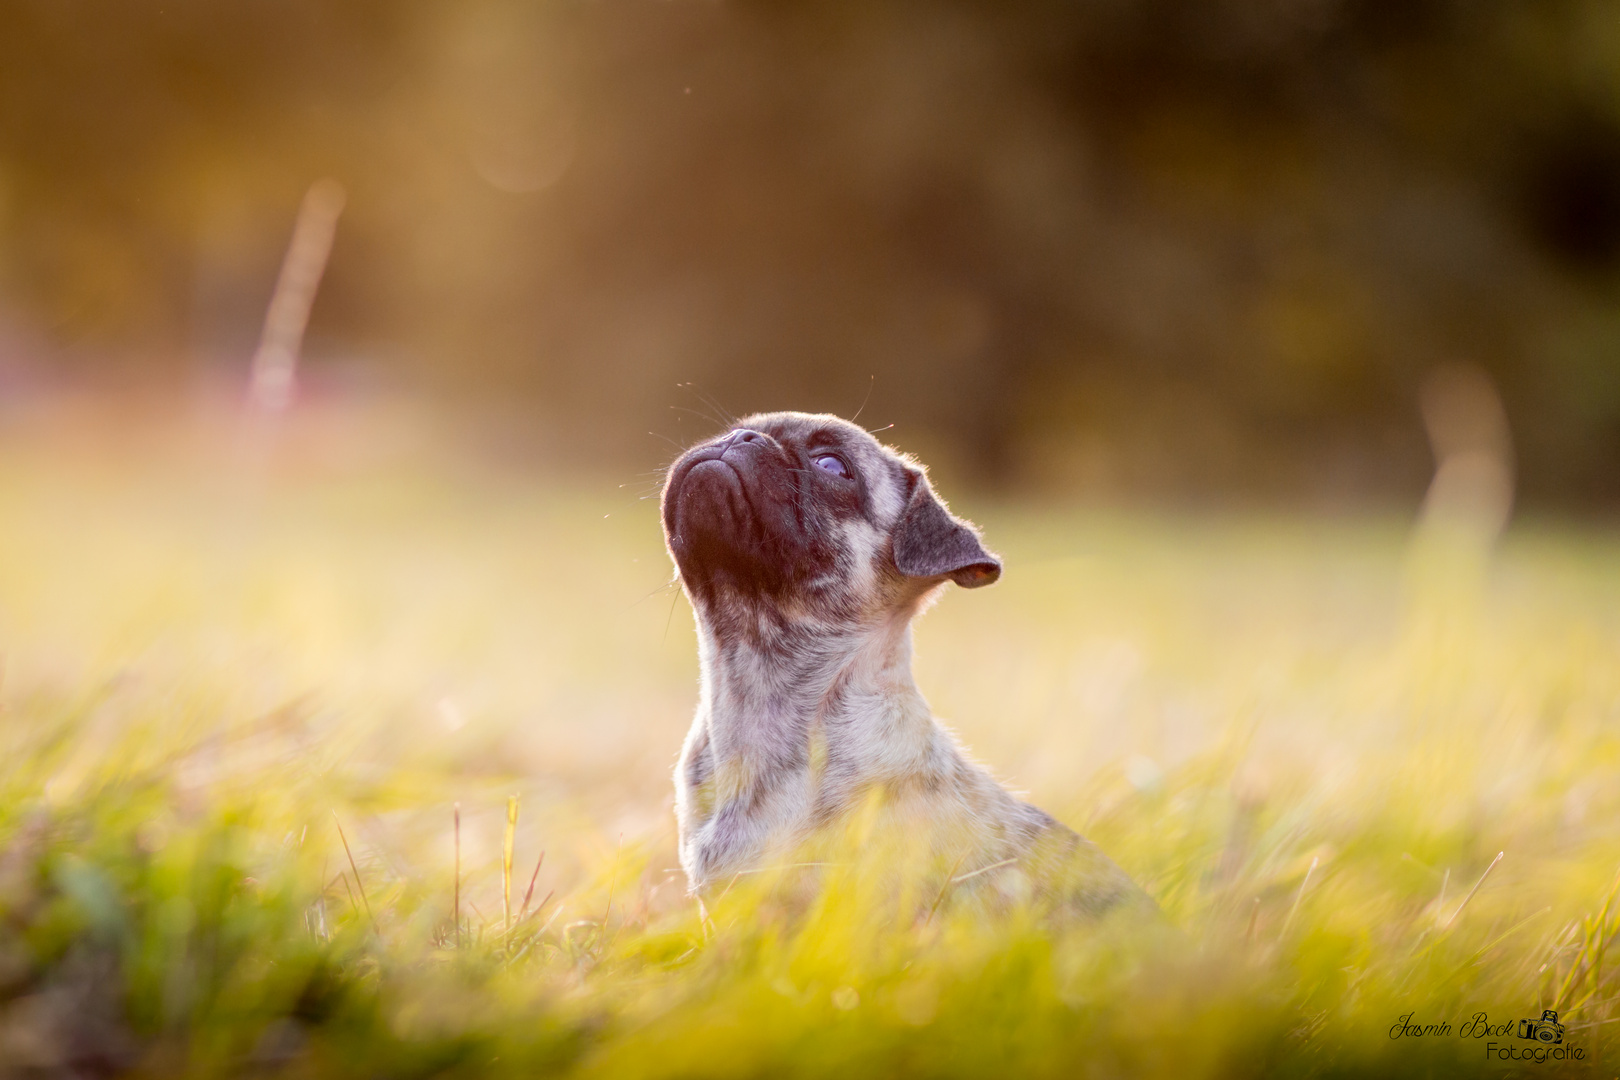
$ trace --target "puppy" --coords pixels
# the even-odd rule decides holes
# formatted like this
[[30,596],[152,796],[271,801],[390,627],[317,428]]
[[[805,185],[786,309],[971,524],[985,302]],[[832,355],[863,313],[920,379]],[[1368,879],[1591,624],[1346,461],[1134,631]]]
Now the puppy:
[[1152,902],[1099,850],[1040,810],[1013,797],[964,752],[934,717],[911,677],[911,620],[948,581],[972,589],[996,582],[1002,569],[973,526],[949,513],[918,463],[881,445],[867,431],[833,416],[785,412],[746,417],[725,434],[686,451],[669,469],[660,505],[667,546],[696,615],[701,672],[700,702],[675,773],[680,860],[694,891],[779,858],[875,798],[909,845],[982,893],[1041,900],[1092,915],[1120,906],[1152,908]]

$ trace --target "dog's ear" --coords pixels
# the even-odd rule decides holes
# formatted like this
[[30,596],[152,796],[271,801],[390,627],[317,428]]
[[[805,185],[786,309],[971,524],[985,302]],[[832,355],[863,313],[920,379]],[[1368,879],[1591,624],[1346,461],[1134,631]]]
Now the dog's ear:
[[1002,573],[999,559],[984,547],[976,530],[972,525],[952,515],[932,491],[926,476],[918,473],[906,508],[892,533],[892,551],[897,568],[906,576],[923,578],[946,576],[963,588],[974,588],[994,583]]

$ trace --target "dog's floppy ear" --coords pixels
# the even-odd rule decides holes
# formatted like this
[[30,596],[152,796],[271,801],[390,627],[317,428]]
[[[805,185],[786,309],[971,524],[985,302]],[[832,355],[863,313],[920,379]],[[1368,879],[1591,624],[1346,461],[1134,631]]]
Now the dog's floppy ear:
[[994,583],[1001,574],[1000,560],[984,548],[975,527],[954,516],[934,494],[925,475],[917,473],[909,503],[892,532],[892,549],[896,566],[905,576],[922,578],[945,576],[964,588],[974,588]]

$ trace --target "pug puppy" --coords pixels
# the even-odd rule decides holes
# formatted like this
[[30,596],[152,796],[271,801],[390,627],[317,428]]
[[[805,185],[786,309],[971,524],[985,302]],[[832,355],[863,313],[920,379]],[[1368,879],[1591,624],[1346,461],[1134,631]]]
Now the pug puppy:
[[695,613],[701,669],[700,701],[675,772],[680,861],[695,892],[776,861],[873,803],[918,857],[950,869],[951,882],[1005,899],[1035,899],[1093,916],[1123,906],[1151,909],[1152,901],[1094,845],[1004,789],[938,722],[913,681],[911,621],[948,583],[974,589],[995,583],[1003,568],[972,525],[952,514],[933,490],[923,466],[836,416],[781,412],[751,416],[682,454],[668,470],[660,507],[667,546]]

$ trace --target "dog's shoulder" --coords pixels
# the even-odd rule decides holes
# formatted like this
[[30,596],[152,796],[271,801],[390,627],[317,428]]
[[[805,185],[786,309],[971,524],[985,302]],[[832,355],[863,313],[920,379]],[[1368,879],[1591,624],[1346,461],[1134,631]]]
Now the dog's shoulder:
[[953,753],[952,782],[954,799],[968,812],[987,865],[1003,864],[1009,872],[991,879],[1001,892],[1073,915],[1094,916],[1125,910],[1157,913],[1157,905],[1125,872],[1096,845],[1043,810],[1016,797],[949,739]]

